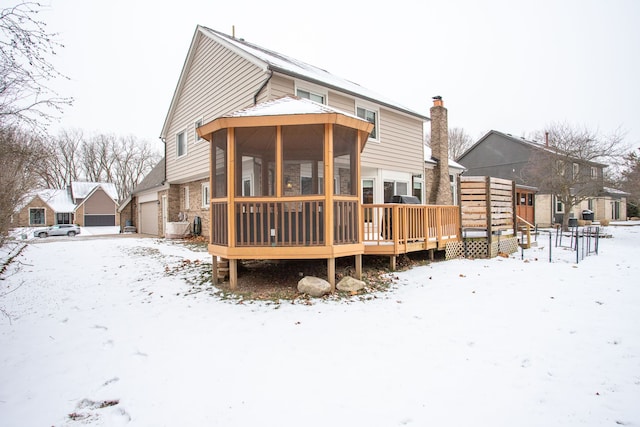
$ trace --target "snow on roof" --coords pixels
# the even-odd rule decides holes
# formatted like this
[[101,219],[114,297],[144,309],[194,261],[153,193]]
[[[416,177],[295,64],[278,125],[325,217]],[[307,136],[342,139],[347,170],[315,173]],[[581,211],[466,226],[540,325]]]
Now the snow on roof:
[[203,26],[198,26],[202,32],[213,38],[222,39],[236,49],[241,51],[264,63],[270,68],[288,75],[298,76],[306,80],[315,82],[385,105],[424,119],[427,117],[381,95],[350,81],[334,75],[325,70],[290,57],[264,48],[244,40],[235,38],[223,33]]
[[288,95],[282,97],[260,103],[256,105],[222,116],[228,118],[266,116],[291,115],[316,114],[338,114],[364,121],[365,120],[356,116],[313,101]]
[[45,189],[36,191],[36,195],[38,196],[53,209],[56,213],[60,213],[73,212],[76,206],[71,199],[69,194],[66,189]]
[[613,195],[622,195],[620,196],[630,195],[630,193],[617,189],[616,189],[609,187],[603,187],[603,191],[606,193]]
[[118,200],[118,195],[116,187],[113,183],[97,182],[72,182],[71,186],[73,197],[77,199],[83,199],[87,197],[97,186],[101,186],[104,191],[114,200]]
[[[425,145],[424,148],[424,161],[428,163],[436,164],[436,160],[432,157],[432,151],[430,147]],[[467,170],[465,169],[467,168],[460,164],[449,158],[448,163],[449,167],[450,167],[462,170]]]

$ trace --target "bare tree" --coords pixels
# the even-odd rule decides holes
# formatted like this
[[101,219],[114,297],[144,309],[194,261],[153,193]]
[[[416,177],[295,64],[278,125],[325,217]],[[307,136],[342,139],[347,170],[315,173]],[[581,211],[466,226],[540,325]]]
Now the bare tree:
[[0,10],[0,125],[7,126],[25,125],[34,130],[43,132],[56,114],[60,113],[63,106],[72,104],[72,99],[61,97],[47,85],[52,80],[65,77],[54,68],[48,58],[56,53],[56,49],[64,46],[55,41],[56,34],[47,32],[45,23],[37,18],[41,6],[37,3],[26,1],[14,6]]
[[449,144],[449,157],[455,160],[459,158],[473,143],[471,137],[465,132],[463,128],[456,127],[454,128],[450,128],[448,132]]
[[[449,158],[454,159],[454,160],[460,157],[473,143],[473,141],[469,135],[465,132],[463,128],[456,127],[454,128],[449,128],[448,133],[448,152]],[[425,145],[430,146],[431,144],[431,140],[430,133],[426,133],[424,140]]]
[[80,168],[81,164],[81,148],[84,143],[84,139],[83,132],[77,128],[70,130],[62,130],[56,137],[48,139],[43,148],[49,153],[41,162],[39,166],[39,173],[44,185],[48,188],[64,188],[72,182],[79,179],[81,172]]
[[636,217],[640,216],[640,149],[631,152],[624,156],[624,166],[621,174],[621,178],[618,182],[623,190],[629,193],[627,208],[627,215]]
[[42,184],[49,188],[64,188],[74,181],[109,182],[115,184],[121,200],[127,197],[133,189],[141,180],[157,163],[161,156],[153,150],[151,145],[148,141],[140,140],[133,136],[118,136],[111,134],[99,134],[86,138],[81,130],[74,129],[61,131],[58,136],[41,145],[42,150],[48,154],[39,160],[38,171]]
[[5,241],[10,225],[10,219],[17,209],[21,201],[29,191],[37,187],[39,178],[38,173],[38,166],[45,153],[41,149],[42,145],[29,133],[22,131],[15,127],[0,127],[0,187],[3,191],[0,191],[0,247]]
[[131,135],[127,137],[120,137],[118,140],[117,153],[113,170],[113,181],[116,185],[120,200],[124,200],[142,179],[157,163],[161,157],[159,153],[154,153],[149,143],[145,141],[141,141]]
[[[549,141],[533,152],[529,161],[523,169],[523,179],[525,183],[538,187],[541,192],[552,194],[564,205],[564,211],[568,213],[583,201],[589,198],[598,196],[603,188],[604,178],[601,173],[594,176],[591,167],[599,169],[613,163],[618,163],[622,157],[624,136],[619,130],[609,135],[602,135],[598,132],[584,127],[578,127],[565,123],[553,123],[544,131],[538,132],[535,139]],[[563,218],[563,229],[568,227],[569,215],[565,214]]]

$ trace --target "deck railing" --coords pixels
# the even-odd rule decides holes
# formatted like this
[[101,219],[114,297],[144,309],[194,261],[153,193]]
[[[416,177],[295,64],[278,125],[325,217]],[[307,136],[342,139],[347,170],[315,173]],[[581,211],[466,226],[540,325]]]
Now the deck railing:
[[[396,246],[395,254],[407,251],[407,244],[419,245],[422,249],[443,248],[447,241],[460,240],[459,232],[460,227],[458,206],[422,205],[392,204],[367,204],[362,206],[364,222],[364,241],[367,246]],[[404,250],[396,247],[405,246]]]
[[[365,242],[365,253],[400,253],[421,249],[444,248],[448,241],[459,241],[460,219],[458,206],[387,204],[372,204],[360,205],[357,200],[345,198],[333,201],[333,237],[335,245]],[[283,201],[235,201],[235,231],[233,235],[235,247],[298,246],[325,246],[325,199],[309,199],[308,197]],[[211,207],[212,217],[211,244],[229,246],[227,202],[212,202]]]

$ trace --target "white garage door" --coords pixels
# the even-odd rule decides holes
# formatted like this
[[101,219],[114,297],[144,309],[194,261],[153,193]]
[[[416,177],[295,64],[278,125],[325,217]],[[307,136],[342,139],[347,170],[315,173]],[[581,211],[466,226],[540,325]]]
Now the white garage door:
[[145,234],[158,235],[158,201],[154,201],[140,204],[140,228],[139,232]]

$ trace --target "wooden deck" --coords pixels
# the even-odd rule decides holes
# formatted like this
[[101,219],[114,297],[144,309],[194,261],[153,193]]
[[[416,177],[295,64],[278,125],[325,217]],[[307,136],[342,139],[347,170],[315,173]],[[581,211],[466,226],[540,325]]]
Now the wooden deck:
[[392,204],[367,204],[362,206],[364,254],[369,255],[385,255],[394,256],[409,252],[425,250],[443,250],[448,242],[461,241],[460,230],[459,206],[420,205]]

